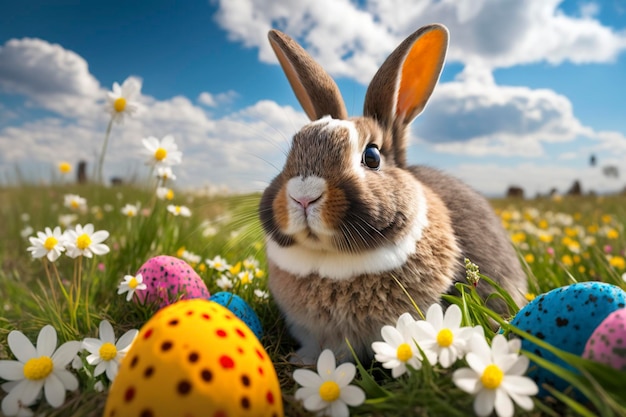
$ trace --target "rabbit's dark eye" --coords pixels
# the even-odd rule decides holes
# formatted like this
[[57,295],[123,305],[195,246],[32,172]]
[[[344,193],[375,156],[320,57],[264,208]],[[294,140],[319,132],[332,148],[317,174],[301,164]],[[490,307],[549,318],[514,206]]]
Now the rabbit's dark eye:
[[378,149],[376,145],[368,145],[365,150],[363,154],[362,160],[363,164],[369,168],[374,170],[378,170],[380,166],[380,154]]

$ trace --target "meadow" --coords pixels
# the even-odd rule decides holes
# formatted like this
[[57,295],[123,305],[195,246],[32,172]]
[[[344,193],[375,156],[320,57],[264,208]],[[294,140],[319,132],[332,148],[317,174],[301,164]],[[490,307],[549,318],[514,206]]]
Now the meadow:
[[[260,195],[203,196],[175,192],[161,199],[155,197],[154,189],[141,184],[107,187],[91,184],[78,185],[57,179],[52,185],[33,185],[7,186],[0,189],[0,266],[0,341],[0,359],[13,359],[6,342],[10,330],[20,330],[33,342],[42,327],[49,324],[56,328],[60,342],[96,336],[99,322],[104,319],[110,321],[117,336],[130,329],[140,329],[157,308],[126,301],[126,294],[118,295],[117,288],[125,275],[134,275],[142,264],[152,256],[171,255],[186,260],[204,280],[212,294],[227,288],[247,301],[259,316],[264,328],[262,343],[272,359],[280,380],[286,416],[312,416],[294,396],[297,386],[291,375],[297,367],[289,364],[288,357],[296,346],[286,331],[282,318],[267,291],[262,232],[255,212]],[[529,275],[529,300],[539,294],[574,282],[596,280],[626,287],[623,277],[626,271],[625,250],[626,196],[590,196],[527,200],[492,200],[493,205],[511,236]],[[448,370],[429,365],[394,379],[375,362],[367,369],[360,367],[355,382],[364,389],[367,399],[363,405],[351,408],[351,415],[471,415],[473,397],[454,385],[450,377],[453,369],[462,366],[460,362]],[[626,415],[626,403],[616,383],[625,374],[575,363],[583,371],[585,378],[571,378],[592,397],[579,403],[567,398],[534,399],[533,411],[516,410],[516,415]],[[71,258],[63,255],[53,263],[44,258],[35,259],[27,249],[31,245],[28,238],[47,227],[71,228],[73,224],[89,224],[110,233],[105,242],[111,252],[100,256]],[[38,415],[63,416],[102,416],[109,383],[105,375],[94,377],[93,368],[85,364],[73,373],[79,378],[79,390],[68,392],[64,403],[58,408],[51,407],[43,399],[30,408]],[[456,301],[470,312],[473,324],[485,324],[491,315],[472,294],[472,286],[467,284],[465,297]],[[176,215],[166,208],[173,204],[189,207],[189,216]],[[210,265],[218,255],[228,264],[228,269],[219,271]],[[72,204],[67,195],[84,198],[83,204]],[[487,339],[494,334],[486,324]],[[136,211],[128,211],[128,204],[135,206]]]
[[[121,184],[105,187],[102,172],[113,124],[140,108],[133,100],[141,88],[131,78],[109,93],[107,108],[111,115],[99,158],[90,181],[76,181],[73,167],[63,161],[41,185],[23,179],[18,175],[0,187],[0,399],[5,415],[101,416],[120,363],[141,328],[160,308],[155,302],[135,302],[143,289],[138,270],[154,256],[167,255],[186,261],[213,294],[226,290],[241,297],[257,313],[264,331],[260,341],[276,369],[286,416],[332,415],[339,416],[444,416],[489,415],[494,407],[497,416],[626,416],[623,384],[625,373],[562,351],[509,324],[521,306],[466,259],[467,282],[456,283],[457,295],[443,296],[450,305],[444,314],[438,305],[418,314],[426,319],[403,321],[383,327],[372,364],[338,364],[336,375],[334,357],[321,353],[316,372],[328,371],[336,380],[323,380],[309,369],[290,364],[290,356],[297,348],[267,288],[267,271],[263,236],[257,212],[260,195],[209,195],[172,189],[175,177],[172,167],[181,164],[182,154],[172,136],[143,138],[149,174]],[[626,288],[626,196],[572,196],[530,200],[492,200],[528,274],[529,291],[525,296],[528,301],[550,290],[583,281],[599,281]],[[545,368],[571,385],[580,395],[543,386],[550,395],[536,399],[537,385],[524,375],[532,358],[531,367]],[[564,367],[520,349],[520,343],[509,340],[499,333],[520,335],[562,359]],[[476,290],[477,285],[493,285],[493,295],[508,305],[509,315],[502,316],[489,309]],[[419,327],[436,338],[435,342],[399,332]],[[240,405],[249,410],[250,402],[245,396]],[[188,394],[189,384],[178,388]],[[242,384],[251,385],[246,375]]]

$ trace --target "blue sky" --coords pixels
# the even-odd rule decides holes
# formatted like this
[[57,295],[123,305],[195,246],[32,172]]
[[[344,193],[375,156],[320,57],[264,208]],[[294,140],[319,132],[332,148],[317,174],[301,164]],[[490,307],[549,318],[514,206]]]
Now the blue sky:
[[[270,49],[265,33],[274,26],[297,38],[336,79],[351,115],[360,115],[367,82],[384,59],[402,39],[424,24],[442,21],[451,31],[449,59],[428,108],[413,124],[409,160],[435,166],[461,178],[488,195],[502,194],[510,184],[523,186],[529,195],[556,187],[563,192],[578,178],[586,190],[610,191],[624,188],[623,180],[604,177],[601,167],[613,164],[626,177],[626,6],[621,0],[586,1],[560,0],[393,0],[309,0],[297,1],[231,0],[64,2],[50,0],[6,3],[0,16],[0,178],[12,178],[16,166],[33,179],[46,179],[59,161],[93,160],[99,151],[108,119],[103,100],[115,81],[121,83],[129,76],[142,80],[141,113],[113,129],[104,175],[128,176],[145,171],[141,137],[173,135],[183,153],[183,165],[176,167],[178,187],[202,190],[217,187],[234,191],[262,190],[283,163],[290,136],[307,121]],[[589,167],[589,155],[596,154],[599,166]]]

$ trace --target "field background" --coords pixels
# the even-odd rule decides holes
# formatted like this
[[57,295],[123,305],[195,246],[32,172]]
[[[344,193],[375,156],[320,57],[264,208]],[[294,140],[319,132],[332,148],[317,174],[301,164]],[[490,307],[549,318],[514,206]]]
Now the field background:
[[[145,261],[155,255],[187,256],[182,251],[194,254],[202,260],[191,264],[206,283],[211,293],[219,292],[216,282],[220,275],[204,262],[219,255],[235,266],[251,256],[259,261],[259,269],[266,271],[262,235],[256,213],[259,195],[223,196],[201,196],[177,191],[173,201],[158,201],[150,187],[138,184],[109,187],[69,184],[58,178],[52,185],[29,185],[0,187],[0,336],[0,359],[11,359],[6,342],[7,334],[14,329],[22,331],[33,340],[43,325],[51,324],[58,330],[60,341],[76,340],[95,335],[99,320],[106,319],[112,323],[118,336],[128,329],[141,327],[153,312],[126,302],[124,295],[116,295],[117,286],[125,274],[134,275]],[[529,276],[529,299],[550,289],[580,281],[599,280],[626,287],[622,276],[626,271],[624,229],[626,222],[626,196],[558,196],[537,200],[501,199],[492,201],[519,252]],[[26,249],[29,245],[27,237],[45,228],[60,225],[61,215],[76,214],[74,224],[94,223],[96,230],[108,230],[111,236],[105,242],[111,249],[111,253],[83,262],[82,282],[89,293],[83,298],[76,326],[68,324],[67,310],[62,299],[53,300],[43,261],[33,259]],[[368,371],[380,386],[395,395],[391,401],[371,401],[352,411],[352,415],[470,415],[472,398],[456,388],[449,379],[450,372],[433,369],[413,373],[410,378],[394,380],[377,368]],[[273,360],[280,378],[287,416],[309,416],[293,398],[296,387],[290,375],[294,368],[287,361],[294,346],[271,299],[262,299],[254,294],[254,289],[267,290],[265,276],[260,275],[247,284],[235,279],[233,292],[242,296],[259,315],[265,331],[262,343]],[[80,391],[69,395],[61,409],[52,409],[43,403],[37,410],[52,416],[101,416],[107,394],[94,391],[94,379],[79,371]],[[556,401],[537,401],[534,412],[519,415],[626,415],[623,404],[615,404],[600,412],[588,403],[577,411]],[[86,198],[88,207],[84,213],[74,213],[63,205],[63,196],[72,193]],[[70,280],[76,266],[74,260],[63,256],[55,263],[63,280]],[[185,204],[192,212],[191,217],[175,217],[166,211],[166,204]],[[122,215],[121,209],[126,203],[140,204],[145,213],[132,218]],[[598,398],[609,398],[614,387],[602,387],[597,390]]]

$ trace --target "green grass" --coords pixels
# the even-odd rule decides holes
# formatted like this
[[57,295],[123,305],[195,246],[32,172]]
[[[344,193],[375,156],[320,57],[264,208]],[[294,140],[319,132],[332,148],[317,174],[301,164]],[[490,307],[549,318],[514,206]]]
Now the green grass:
[[[24,184],[17,187],[0,188],[0,309],[0,359],[12,359],[6,343],[7,334],[14,329],[21,331],[34,341],[40,328],[49,323],[56,328],[61,342],[95,336],[100,319],[110,320],[119,336],[129,328],[140,328],[153,313],[152,309],[129,303],[115,290],[125,274],[133,275],[146,260],[155,255],[180,256],[182,248],[199,256],[203,261],[193,265],[212,293],[221,291],[216,284],[219,274],[202,262],[219,254],[233,265],[251,256],[259,261],[261,270],[266,271],[262,234],[256,214],[259,195],[213,197],[177,195],[173,202],[188,206],[193,214],[190,218],[174,217],[165,208],[168,202],[154,200],[152,190],[136,186],[111,187],[64,185],[39,186]],[[626,270],[624,228],[626,221],[626,196],[566,198],[559,200],[498,200],[493,203],[519,250],[529,276],[530,297],[577,281],[600,280],[625,287],[622,275]],[[363,406],[351,409],[352,415],[457,416],[471,415],[473,398],[454,386],[450,378],[452,371],[430,366],[395,380],[383,369],[374,364],[362,369],[357,378],[369,398]],[[44,262],[32,259],[26,249],[30,242],[20,234],[29,225],[35,232],[59,225],[59,216],[71,212],[63,204],[63,196],[70,193],[78,194],[87,199],[89,210],[77,214],[76,224],[94,223],[96,229],[111,232],[106,244],[112,249],[109,254],[81,261],[82,296],[76,310],[71,312],[50,269],[55,292],[50,287]],[[580,405],[557,393],[560,399],[535,400],[535,411],[518,413],[527,416],[594,415],[613,416],[626,415],[626,401],[619,383],[626,375],[558,351],[568,363],[581,370],[581,374],[563,375],[590,398]],[[274,363],[279,377],[287,416],[310,416],[293,397],[297,388],[291,377],[294,367],[288,363],[288,355],[295,347],[272,300],[260,300],[254,293],[255,289],[267,290],[265,276],[245,285],[236,280],[232,291],[243,297],[260,316],[265,332],[261,341]],[[34,410],[50,416],[101,416],[107,394],[93,391],[94,379],[79,371],[80,390],[70,394],[60,409],[52,409],[43,402]],[[493,335],[489,323],[494,320],[509,328],[502,318],[485,307],[470,285],[461,285],[462,297],[448,299],[462,306],[468,324],[482,324]],[[63,255],[55,264],[62,281],[71,281],[78,262]],[[138,201],[150,214],[127,218],[119,211],[126,204]],[[566,372],[549,363],[543,365],[557,372]]]

